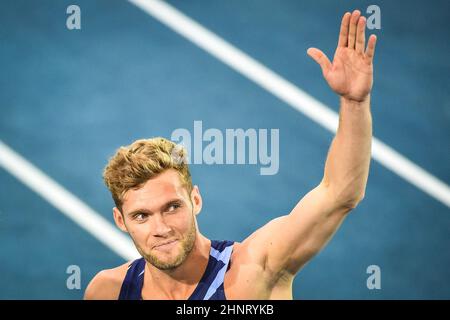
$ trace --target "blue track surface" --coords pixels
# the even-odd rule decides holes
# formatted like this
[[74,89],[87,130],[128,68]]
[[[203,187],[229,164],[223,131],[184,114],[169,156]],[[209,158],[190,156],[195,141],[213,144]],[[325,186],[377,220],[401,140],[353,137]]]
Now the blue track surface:
[[[300,198],[320,181],[325,158],[332,134],[126,1],[75,1],[82,11],[82,31],[69,31],[66,27],[66,8],[74,1],[40,1],[2,0],[0,14],[0,139],[112,222],[110,195],[101,180],[102,169],[116,148],[139,138],[170,135],[177,128],[193,129],[193,120],[202,120],[204,128],[280,128],[280,168],[277,175],[261,176],[257,165],[192,165],[192,174],[203,195],[204,205],[199,221],[202,232],[210,238],[240,241],[268,221],[291,210]],[[294,299],[424,299],[450,298],[450,209],[373,161],[365,199],[347,219],[328,246],[297,275],[294,287]],[[381,9],[382,29],[374,32],[379,38],[375,60],[375,84],[372,96],[374,135],[446,183],[450,184],[450,61],[448,57],[450,50],[450,1],[377,1]],[[0,299],[80,299],[89,280],[100,270],[120,265],[123,260],[4,170],[0,168]],[[371,1],[183,1],[168,1],[175,7],[337,111],[338,99],[327,86],[317,65],[306,54],[306,49],[314,45],[332,56],[336,45],[340,19],[344,12],[357,8],[364,12]],[[382,273],[382,290],[368,290],[366,268],[373,264],[379,265]],[[66,268],[74,264],[80,266],[82,273],[82,290],[68,290]]]

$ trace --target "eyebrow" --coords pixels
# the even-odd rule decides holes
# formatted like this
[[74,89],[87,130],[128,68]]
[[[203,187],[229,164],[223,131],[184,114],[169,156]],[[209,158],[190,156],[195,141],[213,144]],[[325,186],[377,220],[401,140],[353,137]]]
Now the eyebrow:
[[[164,210],[176,203],[184,204],[183,203],[183,199],[179,198],[174,198],[164,203],[164,204],[160,206],[160,210]],[[136,209],[126,214],[127,216],[131,216],[135,215],[139,213],[153,214],[154,212],[150,210],[143,208],[139,209]]]

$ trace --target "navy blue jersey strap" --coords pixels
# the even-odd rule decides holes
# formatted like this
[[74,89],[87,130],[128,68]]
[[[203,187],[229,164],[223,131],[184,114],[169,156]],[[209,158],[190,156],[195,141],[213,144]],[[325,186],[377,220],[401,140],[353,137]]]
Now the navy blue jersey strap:
[[234,242],[230,241],[223,241],[211,240],[211,249],[207,267],[199,283],[189,299],[190,300],[226,300],[225,292],[223,287],[225,274],[228,268]]
[[143,284],[145,265],[145,258],[141,258],[135,260],[129,265],[124,281],[123,281],[119,297],[119,300],[141,300],[141,292]]

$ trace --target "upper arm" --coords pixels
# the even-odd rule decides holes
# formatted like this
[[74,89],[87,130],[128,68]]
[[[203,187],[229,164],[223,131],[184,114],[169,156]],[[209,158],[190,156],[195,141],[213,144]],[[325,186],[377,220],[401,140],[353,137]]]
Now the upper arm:
[[275,278],[286,274],[295,275],[303,265],[317,253],[328,241],[343,221],[349,209],[342,206],[338,206],[331,192],[322,183],[301,199],[289,215],[279,217],[271,221],[251,235],[247,240],[251,243],[252,251],[257,253],[260,263],[264,264],[264,269]]
[[122,272],[116,269],[103,270],[96,275],[91,281],[87,287],[85,292],[84,299],[87,300],[114,300],[118,299],[122,282],[123,281]]

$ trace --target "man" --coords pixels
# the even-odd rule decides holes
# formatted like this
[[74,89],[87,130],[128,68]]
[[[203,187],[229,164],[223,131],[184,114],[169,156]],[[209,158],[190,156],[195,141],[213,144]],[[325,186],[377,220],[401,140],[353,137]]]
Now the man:
[[139,140],[127,147],[120,148],[105,169],[104,178],[116,204],[113,213],[116,224],[122,230],[129,233],[138,251],[144,257],[113,269],[101,271],[90,283],[84,295],[87,299],[292,299],[293,279],[300,268],[324,247],[347,215],[364,197],[370,162],[372,129],[370,107],[370,94],[373,78],[373,61],[376,39],[372,34],[365,51],[365,18],[356,10],[343,16],[337,48],[332,64],[323,52],[315,48],[308,49],[307,53],[320,65],[324,77],[330,86],[340,97],[340,109],[339,128],[329,150],[322,181],[297,204],[290,214],[273,220],[255,232],[242,242],[209,240],[199,232],[196,217],[202,209],[202,200],[198,187],[193,186],[187,163],[174,160],[185,157],[184,150],[175,148],[175,144],[163,138]]

